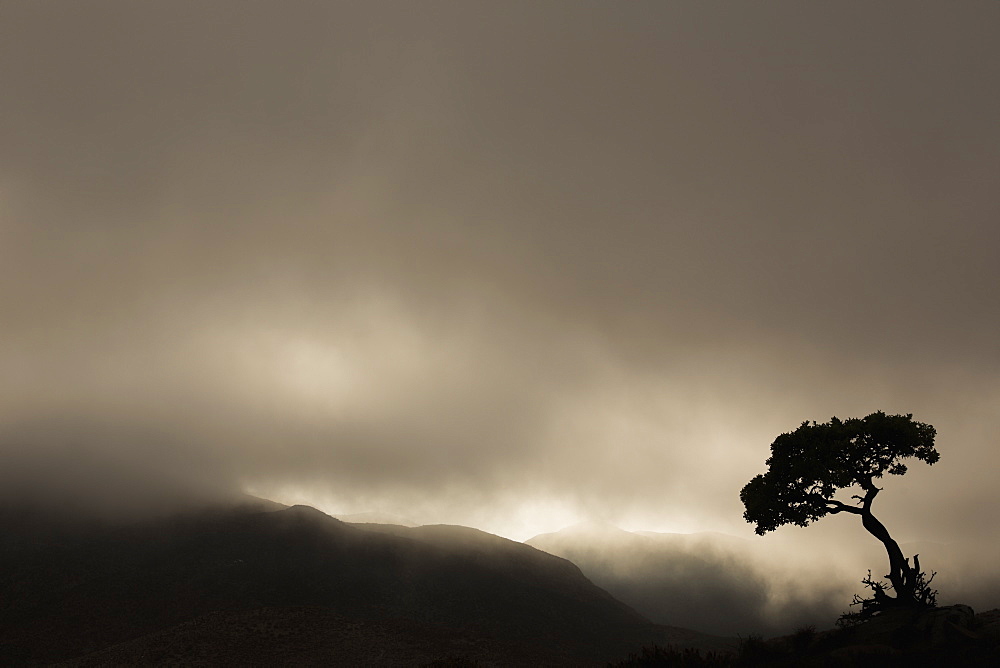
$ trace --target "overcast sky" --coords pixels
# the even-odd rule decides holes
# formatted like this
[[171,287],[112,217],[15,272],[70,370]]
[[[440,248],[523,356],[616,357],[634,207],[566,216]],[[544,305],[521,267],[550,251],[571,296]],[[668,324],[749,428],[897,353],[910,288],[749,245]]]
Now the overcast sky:
[[940,463],[888,481],[875,509],[900,540],[963,540],[995,530],[1000,400],[1000,5],[994,2],[292,2],[71,2],[2,0],[0,14],[0,446],[8,475],[37,488],[146,486],[149,478],[199,487],[235,487],[340,513],[382,510],[423,522],[463,523],[520,539],[582,520],[604,519],[634,530],[749,532],[737,493],[763,467],[772,438],[804,421],[903,412],[937,427]]

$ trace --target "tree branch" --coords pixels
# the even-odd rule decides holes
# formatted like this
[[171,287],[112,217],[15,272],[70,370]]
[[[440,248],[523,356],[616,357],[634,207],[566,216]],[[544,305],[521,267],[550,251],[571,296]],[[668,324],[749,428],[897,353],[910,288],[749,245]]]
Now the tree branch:
[[836,500],[831,499],[826,501],[827,507],[830,513],[835,514],[842,512],[848,512],[854,514],[862,514],[863,512],[861,509],[848,505]]

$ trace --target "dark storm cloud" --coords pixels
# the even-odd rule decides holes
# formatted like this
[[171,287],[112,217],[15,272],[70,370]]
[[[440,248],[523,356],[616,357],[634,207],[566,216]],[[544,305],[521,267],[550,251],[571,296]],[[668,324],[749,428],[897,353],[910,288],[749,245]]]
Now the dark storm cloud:
[[[997,398],[997,168],[1000,104],[993,4],[951,6],[656,3],[34,3],[4,4],[1,29],[0,292],[4,421],[22,437],[5,439],[5,458],[21,458],[27,442],[52,442],[40,424],[73,418],[108,457],[175,470],[270,491],[295,489],[348,511],[421,509],[431,518],[497,527],[524,501],[554,499],[570,514],[641,519],[687,529],[740,526],[738,488],[762,467],[772,437],[807,419],[906,411],[939,427],[942,464],[910,473],[883,502],[907,533],[963,534],[995,509],[991,482]],[[161,436],[137,438],[120,423],[143,425]]]

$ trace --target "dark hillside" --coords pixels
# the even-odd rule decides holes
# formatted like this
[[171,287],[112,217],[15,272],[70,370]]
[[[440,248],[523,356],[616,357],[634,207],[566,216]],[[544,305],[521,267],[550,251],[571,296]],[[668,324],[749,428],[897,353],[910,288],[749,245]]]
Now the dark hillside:
[[314,509],[300,506],[269,512],[247,508],[205,512],[124,527],[56,523],[11,513],[4,515],[4,547],[0,559],[0,663],[38,664],[90,657],[89,661],[111,663],[200,657],[207,662],[281,661],[295,657],[303,663],[352,662],[369,652],[372,661],[412,663],[453,655],[488,663],[587,663],[612,658],[647,643],[713,643],[710,637],[654,625],[588,581],[572,563],[520,544],[459,526],[369,530],[340,522]]

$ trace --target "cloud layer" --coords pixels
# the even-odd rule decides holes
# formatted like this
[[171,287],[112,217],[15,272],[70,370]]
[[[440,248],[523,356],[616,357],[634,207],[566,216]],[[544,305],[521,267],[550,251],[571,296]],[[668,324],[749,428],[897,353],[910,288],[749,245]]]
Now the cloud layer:
[[0,12],[0,145],[0,395],[3,459],[34,485],[150,476],[202,487],[229,485],[316,503],[334,512],[382,510],[418,519],[471,524],[520,537],[592,516],[660,530],[741,529],[738,489],[762,468],[770,441],[806,419],[907,411],[938,428],[941,464],[914,469],[878,501],[906,539],[974,536],[996,511],[993,477],[1000,358],[997,354],[996,161],[1000,147],[995,5],[920,7],[851,3],[811,7],[788,3],[741,7],[692,3],[357,3],[94,3],[71,6],[9,2]]

